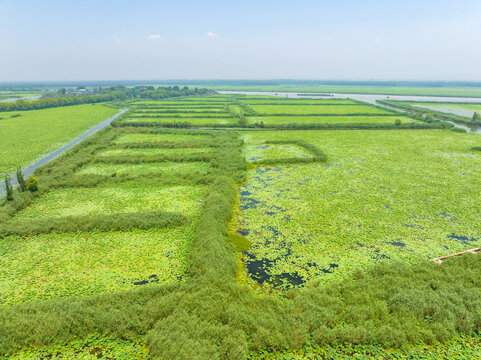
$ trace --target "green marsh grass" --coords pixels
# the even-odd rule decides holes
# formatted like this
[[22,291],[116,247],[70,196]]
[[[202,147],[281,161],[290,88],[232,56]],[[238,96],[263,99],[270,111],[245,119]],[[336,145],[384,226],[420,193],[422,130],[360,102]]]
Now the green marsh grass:
[[[98,104],[94,105],[90,104],[40,110],[5,112],[1,114],[0,127],[0,173],[12,173],[17,166],[26,166],[41,156],[50,151],[56,150],[59,146],[72,140],[88,129],[116,114],[118,110]],[[20,114],[21,116],[12,118],[8,116],[12,114]]]

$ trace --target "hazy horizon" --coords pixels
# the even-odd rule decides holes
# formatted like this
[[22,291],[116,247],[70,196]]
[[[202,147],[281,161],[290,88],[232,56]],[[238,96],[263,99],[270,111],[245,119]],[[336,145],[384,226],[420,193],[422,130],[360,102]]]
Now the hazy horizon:
[[45,2],[0,0],[0,25],[3,43],[0,61],[0,82],[79,81],[160,81],[152,79],[175,80],[281,80],[286,79],[328,81],[336,80],[375,81],[481,81],[481,66],[475,63],[481,59],[481,48],[476,45],[481,37],[481,2],[471,0],[456,2],[427,0],[421,4],[412,0],[399,3],[388,3],[376,0],[362,2],[348,1],[329,2],[325,1],[246,1],[242,3],[211,1],[200,3],[184,0],[173,3],[148,1],[131,2],[106,0],[100,3],[89,0],[74,4],[55,0]]

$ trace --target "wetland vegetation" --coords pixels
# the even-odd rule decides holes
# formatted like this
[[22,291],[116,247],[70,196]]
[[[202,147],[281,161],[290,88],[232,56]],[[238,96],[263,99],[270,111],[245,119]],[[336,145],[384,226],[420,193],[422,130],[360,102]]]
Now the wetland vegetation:
[[[13,200],[0,200],[0,354],[9,359],[45,358],[264,359],[355,358],[432,358],[465,355],[476,357],[481,353],[480,257],[470,254],[446,260],[441,266],[428,260],[481,245],[479,218],[481,159],[479,135],[454,132],[443,122],[351,100],[318,100],[249,96],[207,95],[158,100],[137,98],[125,105],[131,110],[100,131],[35,172],[39,191],[13,191]],[[104,107],[92,104],[23,112],[17,120],[35,112]],[[9,147],[19,149],[19,137]]]

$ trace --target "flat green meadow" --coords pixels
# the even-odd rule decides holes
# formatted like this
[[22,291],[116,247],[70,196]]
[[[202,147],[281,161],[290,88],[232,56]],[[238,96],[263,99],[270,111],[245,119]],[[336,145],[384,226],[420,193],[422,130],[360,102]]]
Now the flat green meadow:
[[202,200],[205,195],[206,187],[198,186],[176,186],[124,184],[101,186],[93,188],[69,188],[53,190],[40,198],[27,208],[16,215],[14,219],[28,219],[103,214],[126,213],[141,213],[147,211],[161,210],[181,213],[188,216],[198,216],[202,205]]
[[250,116],[247,118],[250,124],[262,121],[265,124],[317,124],[395,124],[397,119],[403,124],[412,123],[420,123],[412,118],[401,116],[305,116],[299,115],[301,116]]
[[57,149],[60,145],[72,140],[88,129],[116,114],[118,110],[98,104],[88,104],[40,110],[4,112],[0,113],[0,169],[0,173],[12,173],[17,166],[25,166],[31,163],[46,153]]
[[297,105],[359,105],[358,101],[347,99],[285,99],[278,97],[261,98],[257,97],[253,98],[244,98],[240,97],[239,100],[241,102],[250,105]]
[[128,117],[121,121],[125,123],[134,125],[137,124],[157,125],[174,124],[183,124],[188,123],[192,125],[201,126],[208,126],[213,124],[218,125],[222,125],[235,124],[237,121],[237,119],[232,117],[191,117],[188,118],[184,117],[173,117],[165,116],[163,117],[150,117],[146,118],[142,117]]
[[135,177],[150,175],[155,174],[164,175],[187,174],[190,172],[198,172],[207,173],[211,168],[209,164],[204,162],[167,162],[142,164],[107,164],[99,163],[86,165],[79,170],[75,175],[101,175],[105,176],[122,175],[129,175]]
[[151,156],[156,155],[161,156],[179,154],[190,154],[194,153],[199,154],[208,154],[213,152],[212,148],[206,147],[202,147],[198,148],[138,148],[116,149],[112,149],[99,151],[96,155],[100,157],[119,156],[135,157],[138,156],[149,155]]
[[181,114],[188,113],[214,113],[225,112],[223,108],[202,107],[200,108],[187,108],[176,106],[178,107],[158,108],[152,108],[133,111],[132,114],[142,115],[147,114],[158,114],[179,113],[183,113]]
[[364,115],[376,114],[392,115],[392,112],[372,106],[366,105],[351,105],[348,104],[344,105],[311,105],[307,106],[299,105],[251,105],[250,107],[258,114],[294,114],[301,115],[305,114],[312,115],[320,114],[333,115],[351,115],[355,114]]
[[[177,142],[182,142],[187,141],[192,139],[193,137],[189,135],[177,134],[162,134],[140,133],[127,133],[120,136],[114,140],[114,144],[136,143],[147,142],[158,142],[162,141]],[[196,141],[197,140],[210,140],[212,137],[205,135],[199,135],[194,137]]]

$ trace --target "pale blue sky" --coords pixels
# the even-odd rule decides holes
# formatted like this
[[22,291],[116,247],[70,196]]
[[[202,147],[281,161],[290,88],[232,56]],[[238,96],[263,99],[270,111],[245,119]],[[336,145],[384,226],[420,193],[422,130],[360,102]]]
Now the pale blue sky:
[[281,78],[355,80],[481,80],[481,0],[443,0],[363,0],[296,0],[191,1],[183,0],[158,1],[90,0],[75,1],[39,0],[0,0],[0,81],[160,79],[277,79]]

